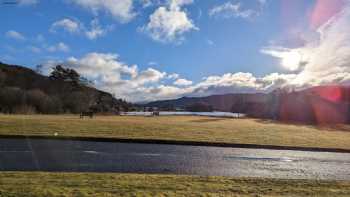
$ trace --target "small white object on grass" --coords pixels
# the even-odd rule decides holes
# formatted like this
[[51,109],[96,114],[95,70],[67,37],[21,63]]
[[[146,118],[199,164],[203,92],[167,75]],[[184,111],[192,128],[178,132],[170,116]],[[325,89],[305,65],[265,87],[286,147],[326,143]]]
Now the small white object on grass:
[[55,131],[54,136],[58,136],[58,133],[56,132]]

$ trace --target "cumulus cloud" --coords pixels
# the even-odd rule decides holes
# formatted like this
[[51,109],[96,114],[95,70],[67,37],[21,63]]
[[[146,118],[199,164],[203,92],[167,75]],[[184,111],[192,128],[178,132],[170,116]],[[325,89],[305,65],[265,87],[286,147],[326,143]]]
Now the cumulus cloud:
[[160,84],[162,85],[146,88],[140,89],[144,91],[139,93],[142,93],[140,94],[136,94],[136,96],[139,95],[143,95],[139,98],[142,99],[139,101],[147,101],[162,100],[171,99],[179,97],[188,93],[188,89],[184,88],[180,88],[175,86]]
[[216,94],[239,93],[247,93],[264,92],[268,92],[274,89],[279,87],[283,87],[287,85],[289,79],[292,79],[296,76],[293,74],[282,74],[274,73],[267,75],[263,77],[256,77],[251,73],[247,73],[239,72],[237,73],[227,73],[220,76],[210,76],[204,79],[203,81],[196,84],[191,87],[190,86],[191,90],[188,94],[192,96],[206,96]]
[[163,97],[159,94],[164,94],[164,92],[155,89],[158,85],[154,86],[151,84],[157,84],[161,80],[167,76],[167,73],[159,71],[153,68],[149,68],[144,70],[139,71],[137,65],[128,65],[122,62],[117,54],[103,53],[89,53],[79,59],[74,57],[71,57],[64,61],[49,61],[44,64],[44,73],[48,74],[53,66],[57,64],[62,64],[71,68],[75,69],[84,76],[93,81],[97,87],[113,93],[118,97],[127,99],[131,101],[136,101],[149,100],[152,92],[157,92],[161,99]]
[[70,2],[72,2],[77,5],[92,12],[94,15],[98,15],[99,12],[103,12],[109,14],[117,20],[123,23],[129,22],[129,21],[133,19],[136,15],[133,10],[133,0],[70,0]]
[[13,30],[10,30],[6,32],[5,35],[6,37],[17,40],[22,41],[26,40],[25,36],[18,32]]
[[181,86],[188,86],[193,84],[193,82],[189,80],[181,78],[179,80],[178,78],[175,82],[174,80],[174,85]]
[[148,68],[147,70],[142,71],[132,79],[138,84],[143,84],[153,82],[158,82],[158,81],[166,76],[166,74],[165,72],[161,72],[157,70],[152,68]]
[[184,34],[193,30],[199,30],[194,24],[192,20],[188,17],[188,13],[181,7],[188,4],[190,4],[194,1],[191,0],[170,0],[167,6],[162,6],[156,9],[154,13],[150,15],[148,24],[140,28],[140,30],[148,34],[153,40],[165,43],[174,42],[181,43],[184,39]]
[[258,3],[259,9],[246,9],[242,8],[242,4],[240,3],[236,3],[229,1],[223,4],[217,5],[210,9],[209,12],[209,16],[218,16],[226,18],[230,18],[231,17],[247,19],[260,15],[261,12],[263,7],[266,3],[266,0],[258,0],[257,3]]

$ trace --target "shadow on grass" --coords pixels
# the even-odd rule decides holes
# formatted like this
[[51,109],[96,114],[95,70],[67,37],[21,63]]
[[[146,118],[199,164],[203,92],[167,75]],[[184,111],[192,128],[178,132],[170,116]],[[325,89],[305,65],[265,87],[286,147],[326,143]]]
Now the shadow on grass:
[[328,131],[337,131],[350,132],[350,125],[348,124],[332,124],[330,123],[326,124],[308,123],[299,122],[293,121],[281,121],[266,119],[253,119],[255,122],[263,124],[273,124],[284,125],[289,126],[287,125],[297,126],[301,126],[305,127],[314,128],[321,130]]

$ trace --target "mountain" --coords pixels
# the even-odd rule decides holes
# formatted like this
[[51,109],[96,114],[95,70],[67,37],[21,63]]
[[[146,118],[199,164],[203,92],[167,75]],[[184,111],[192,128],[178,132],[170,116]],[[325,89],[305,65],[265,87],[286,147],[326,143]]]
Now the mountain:
[[231,112],[233,108],[237,105],[241,104],[243,100],[246,102],[253,102],[255,103],[266,102],[268,95],[261,93],[256,93],[254,94],[231,94],[219,95],[215,95],[204,97],[183,97],[178,99],[170,100],[156,101],[148,103],[144,106],[150,107],[167,108],[179,108],[184,109],[188,106],[192,105],[196,103],[204,103],[213,107],[213,110],[220,111]]
[[130,104],[120,99],[116,99],[109,93],[98,90],[85,84],[75,83],[68,81],[51,78],[40,74],[28,68],[20,66],[0,63],[0,112],[5,113],[79,113],[82,111],[92,110],[96,112],[112,112],[130,107]]
[[166,110],[178,108],[185,109],[189,106],[199,103],[205,104],[209,106],[214,110],[219,111],[244,113],[251,117],[273,119],[283,121],[289,121],[307,123],[315,123],[319,124],[328,123],[350,123],[350,88],[347,86],[334,85],[332,86],[319,86],[297,91],[287,91],[282,89],[278,89],[266,94],[262,93],[214,95],[205,97],[185,97],[177,99],[151,102],[145,105],[147,107],[157,107]]

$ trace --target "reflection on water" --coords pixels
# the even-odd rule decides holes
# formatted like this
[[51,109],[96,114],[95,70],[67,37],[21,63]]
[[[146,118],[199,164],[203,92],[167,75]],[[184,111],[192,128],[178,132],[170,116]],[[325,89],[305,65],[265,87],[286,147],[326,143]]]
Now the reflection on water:
[[[243,117],[246,115],[244,114],[239,113],[223,112],[189,112],[183,111],[179,112],[175,111],[163,111],[159,112],[160,117],[161,116],[174,115],[189,115],[202,116],[221,117],[231,117],[235,118],[239,117]],[[137,116],[151,116],[154,114],[151,112],[124,112],[120,115]]]

